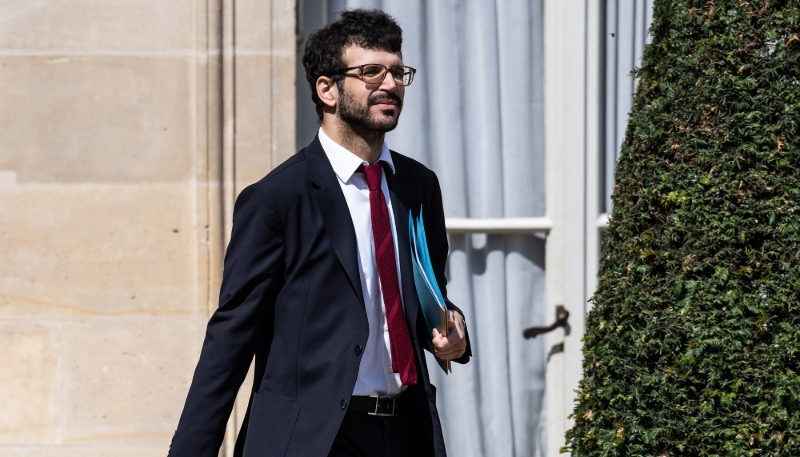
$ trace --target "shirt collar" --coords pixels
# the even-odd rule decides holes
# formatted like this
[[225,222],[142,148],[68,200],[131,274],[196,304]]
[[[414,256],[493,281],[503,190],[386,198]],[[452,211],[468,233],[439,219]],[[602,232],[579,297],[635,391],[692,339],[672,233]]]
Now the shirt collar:
[[[347,149],[337,143],[325,134],[321,127],[318,132],[319,140],[329,160],[336,175],[342,182],[346,183],[361,165],[370,165]],[[385,141],[384,141],[378,161],[383,161],[388,164],[393,174],[395,170],[390,151]]]

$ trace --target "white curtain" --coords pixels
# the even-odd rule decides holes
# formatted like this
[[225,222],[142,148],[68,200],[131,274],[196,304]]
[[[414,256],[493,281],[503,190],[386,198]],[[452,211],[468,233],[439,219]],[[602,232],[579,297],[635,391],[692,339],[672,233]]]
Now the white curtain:
[[614,170],[624,136],[628,118],[632,107],[633,97],[636,82],[631,75],[632,69],[640,65],[645,45],[650,42],[648,31],[652,22],[653,0],[604,0],[605,15],[603,39],[604,43],[604,71],[602,76],[604,80],[604,116],[602,116],[604,140],[603,155],[601,162],[605,166],[602,178],[604,195],[603,212],[610,213],[612,208],[611,195],[614,184]]
[[[403,61],[419,70],[413,85],[408,88],[399,127],[387,136],[389,146],[430,166],[440,178],[447,217],[532,217],[545,215],[544,171],[543,70],[543,0],[299,0],[300,54],[306,35],[345,8],[365,7],[382,9],[396,18],[404,30]],[[451,250],[448,266],[448,297],[465,312],[475,357],[467,366],[454,365],[454,373],[446,377],[430,359],[432,379],[438,387],[438,403],[450,456],[543,456],[545,447],[545,351],[543,338],[524,340],[521,331],[531,325],[545,325],[545,240],[533,235],[469,235],[450,236]],[[308,143],[317,129],[306,83],[301,72],[298,77],[298,147]]]

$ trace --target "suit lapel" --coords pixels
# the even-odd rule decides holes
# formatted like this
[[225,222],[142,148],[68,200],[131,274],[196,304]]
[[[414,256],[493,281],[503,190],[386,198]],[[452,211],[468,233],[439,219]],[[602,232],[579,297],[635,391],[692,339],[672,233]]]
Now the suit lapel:
[[[317,138],[305,149],[305,155],[309,165],[309,178],[315,190],[314,194],[334,251],[343,267],[360,302],[364,305],[364,299],[360,279],[356,236],[349,213],[349,209],[334,171]],[[401,282],[405,315],[410,328],[415,333],[419,304],[414,281],[408,225],[410,210],[416,214],[419,210],[416,195],[414,180],[402,168],[398,168],[395,173],[386,173],[392,206],[397,236]],[[394,160],[396,167],[399,161]]]
[[304,151],[309,168],[309,178],[315,189],[314,193],[326,230],[334,251],[343,267],[358,298],[363,306],[364,301],[358,265],[358,252],[355,232],[346,201],[333,169],[323,150],[318,138],[316,136],[314,140]]
[[[419,304],[416,289],[414,284],[413,267],[411,261],[411,250],[409,234],[409,210],[414,211],[415,199],[415,186],[409,176],[400,168],[396,168],[396,173],[386,173],[387,183],[389,188],[396,229],[403,300],[405,315],[410,328],[415,334],[417,315]],[[398,166],[398,160],[393,160],[396,167]]]

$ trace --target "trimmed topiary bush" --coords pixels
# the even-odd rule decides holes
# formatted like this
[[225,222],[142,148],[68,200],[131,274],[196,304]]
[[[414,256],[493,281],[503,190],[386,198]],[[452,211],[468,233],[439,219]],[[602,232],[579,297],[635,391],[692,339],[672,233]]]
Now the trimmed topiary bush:
[[651,43],[645,50],[641,68],[634,73],[640,78],[617,170],[613,212],[603,246],[599,283],[584,339],[584,373],[573,414],[574,426],[567,434],[567,450],[578,456],[800,456],[800,0],[735,0],[655,0]]

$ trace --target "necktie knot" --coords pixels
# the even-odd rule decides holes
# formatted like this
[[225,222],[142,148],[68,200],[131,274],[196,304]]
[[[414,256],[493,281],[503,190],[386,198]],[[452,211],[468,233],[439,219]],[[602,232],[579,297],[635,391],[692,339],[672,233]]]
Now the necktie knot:
[[368,187],[370,191],[379,190],[381,186],[382,170],[382,161],[377,161],[372,165],[367,166],[361,165],[357,171],[364,173],[367,181]]

